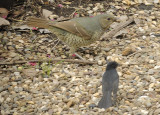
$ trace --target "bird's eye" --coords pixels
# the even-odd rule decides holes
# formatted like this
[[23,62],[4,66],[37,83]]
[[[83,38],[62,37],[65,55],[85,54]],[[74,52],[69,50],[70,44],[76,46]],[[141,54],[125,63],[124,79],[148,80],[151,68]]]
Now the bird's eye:
[[108,18],[108,20],[111,20],[111,18]]

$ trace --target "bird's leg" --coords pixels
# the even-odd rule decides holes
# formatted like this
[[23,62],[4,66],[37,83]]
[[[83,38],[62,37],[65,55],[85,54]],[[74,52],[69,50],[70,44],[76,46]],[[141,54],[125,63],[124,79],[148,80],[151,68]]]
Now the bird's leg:
[[72,47],[70,50],[70,51],[72,54],[72,56],[76,56],[81,59],[84,60],[86,60],[84,58],[74,51],[77,51],[75,50],[77,49]]

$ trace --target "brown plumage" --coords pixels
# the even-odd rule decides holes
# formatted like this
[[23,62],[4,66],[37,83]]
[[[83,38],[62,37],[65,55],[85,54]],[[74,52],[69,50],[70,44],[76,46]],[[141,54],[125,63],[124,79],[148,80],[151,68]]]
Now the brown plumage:
[[43,28],[49,29],[52,32],[62,41],[68,45],[71,49],[71,53],[75,53],[76,49],[80,47],[89,45],[96,41],[97,40],[102,36],[106,29],[108,29],[111,24],[115,21],[115,18],[113,16],[106,14],[102,14],[94,17],[85,17],[75,18],[68,21],[60,22],[52,21],[43,19],[35,18],[31,18],[27,21],[27,25],[29,26]]

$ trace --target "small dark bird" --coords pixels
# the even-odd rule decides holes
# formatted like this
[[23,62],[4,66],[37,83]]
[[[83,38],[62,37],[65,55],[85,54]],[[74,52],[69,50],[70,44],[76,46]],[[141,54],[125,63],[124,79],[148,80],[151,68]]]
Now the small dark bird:
[[[98,107],[101,108],[105,108],[105,109],[110,107],[114,104],[115,104],[116,99],[117,95],[117,93],[119,82],[119,76],[116,70],[116,69],[118,65],[118,63],[114,61],[110,62],[107,65],[106,70],[103,76],[102,81],[102,91],[103,95],[101,99],[98,104]],[[113,102],[112,99],[112,92],[113,94]]]
[[27,21],[27,25],[29,26],[43,28],[49,29],[52,32],[62,41],[68,45],[72,54],[75,53],[76,55],[75,51],[80,47],[89,45],[93,43],[101,37],[104,33],[110,26],[112,23],[116,21],[116,19],[114,16],[107,14],[102,14],[92,17],[84,17],[76,18],[66,21],[60,22],[43,19],[37,18],[31,18]]

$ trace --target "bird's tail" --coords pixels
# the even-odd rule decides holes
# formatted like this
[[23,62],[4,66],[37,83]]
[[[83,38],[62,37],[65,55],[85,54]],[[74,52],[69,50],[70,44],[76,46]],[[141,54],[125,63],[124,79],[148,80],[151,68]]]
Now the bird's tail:
[[108,91],[104,94],[103,95],[101,99],[98,104],[98,107],[101,108],[105,108],[106,109],[112,106],[111,93],[112,92]]
[[54,24],[55,22],[49,20],[38,18],[32,17],[28,19],[26,23],[27,25],[33,27],[44,28],[49,29],[51,24]]

